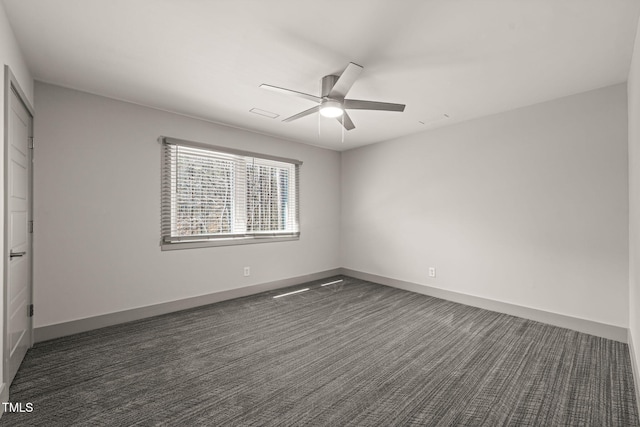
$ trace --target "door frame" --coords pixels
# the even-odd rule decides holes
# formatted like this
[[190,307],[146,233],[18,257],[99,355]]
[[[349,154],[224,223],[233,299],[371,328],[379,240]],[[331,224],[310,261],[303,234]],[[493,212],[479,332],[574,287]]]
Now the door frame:
[[[33,136],[33,123],[35,116],[34,109],[19,84],[15,76],[8,65],[4,65],[4,72],[5,77],[4,94],[4,174],[4,205],[3,210],[4,214],[3,271],[3,292],[2,363],[2,382],[6,389],[1,391],[8,394],[10,384],[6,384],[6,379],[8,368],[9,353],[7,344],[8,340],[8,306],[7,295],[9,259],[8,216],[8,190],[9,132],[10,104],[11,93],[14,92],[27,111],[31,118],[31,127],[28,132]],[[30,194],[29,211],[29,221],[33,221],[33,150],[29,150],[29,162],[28,190]],[[31,252],[29,270],[29,299],[33,304],[33,233],[28,234]],[[33,318],[29,317],[29,325],[31,340],[28,345],[33,346]]]

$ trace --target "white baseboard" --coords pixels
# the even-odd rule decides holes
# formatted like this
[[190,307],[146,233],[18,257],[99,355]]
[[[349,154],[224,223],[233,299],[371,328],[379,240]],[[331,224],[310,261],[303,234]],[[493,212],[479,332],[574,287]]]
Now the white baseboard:
[[593,321],[512,304],[470,295],[405,281],[385,277],[346,268],[341,268],[341,274],[348,276],[422,294],[446,300],[528,319],[585,333],[625,343],[627,342],[627,328]]
[[640,372],[637,363],[636,353],[632,334],[630,328],[628,331],[628,336],[627,340],[633,376],[634,382],[634,386],[636,397],[636,403],[638,406],[639,414],[640,412]]
[[295,285],[316,280],[320,280],[340,274],[340,268],[321,272],[234,289],[195,297],[127,310],[66,322],[34,328],[34,342],[39,342],[109,326],[192,308],[211,304],[222,301]]

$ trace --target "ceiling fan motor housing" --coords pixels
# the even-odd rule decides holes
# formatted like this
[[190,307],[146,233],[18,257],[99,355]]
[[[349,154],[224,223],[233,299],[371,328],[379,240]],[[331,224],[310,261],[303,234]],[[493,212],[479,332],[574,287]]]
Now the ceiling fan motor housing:
[[329,95],[339,78],[339,76],[333,75],[328,75],[323,77],[321,82],[322,84],[321,94],[322,100],[320,108],[320,114],[325,117],[333,118],[342,116],[344,112],[343,102],[344,98],[330,98]]
[[324,98],[328,97],[329,94],[333,88],[339,77],[340,76],[332,75],[327,75],[322,78],[322,84],[321,97]]

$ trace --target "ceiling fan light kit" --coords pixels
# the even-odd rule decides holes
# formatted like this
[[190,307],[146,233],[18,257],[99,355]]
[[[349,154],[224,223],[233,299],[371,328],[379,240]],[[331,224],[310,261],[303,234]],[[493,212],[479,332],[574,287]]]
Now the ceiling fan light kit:
[[331,100],[327,100],[322,102],[320,109],[320,114],[325,117],[332,118],[339,117],[343,115],[344,111],[341,104],[337,101]]
[[315,102],[317,105],[309,109],[287,118],[282,121],[286,122],[290,122],[314,113],[319,112],[323,117],[336,118],[347,131],[356,128],[346,110],[351,109],[365,110],[392,111],[400,112],[404,111],[405,105],[372,101],[346,99],[347,92],[351,89],[357,78],[362,71],[363,67],[354,63],[349,63],[343,72],[340,76],[330,75],[323,77],[321,82],[322,86],[320,97],[313,95],[288,89],[265,84],[260,85],[261,88],[299,97]]

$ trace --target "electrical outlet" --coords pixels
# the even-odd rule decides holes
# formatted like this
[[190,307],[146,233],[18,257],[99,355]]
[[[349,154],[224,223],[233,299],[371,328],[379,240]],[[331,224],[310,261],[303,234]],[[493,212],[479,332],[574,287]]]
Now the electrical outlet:
[[431,267],[428,269],[428,273],[429,277],[434,278],[436,277],[436,271],[435,267]]
[[245,268],[244,266],[243,273],[245,277],[251,276],[250,275],[251,273],[250,268],[251,267],[247,266]]

